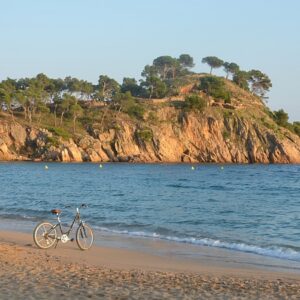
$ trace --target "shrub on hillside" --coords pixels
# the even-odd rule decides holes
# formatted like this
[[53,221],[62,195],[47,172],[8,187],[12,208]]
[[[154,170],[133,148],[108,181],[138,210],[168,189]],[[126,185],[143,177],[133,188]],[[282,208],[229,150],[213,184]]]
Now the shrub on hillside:
[[71,136],[71,134],[64,129],[59,127],[55,127],[49,126],[46,128],[51,132],[57,136],[59,136],[63,138],[64,139],[69,139]]
[[230,94],[226,87],[225,83],[224,83],[223,79],[217,77],[211,76],[207,76],[200,79],[199,89],[203,91],[209,96],[211,96],[216,99],[223,99],[226,103],[230,103]]
[[142,141],[147,142],[151,141],[153,137],[153,133],[151,129],[147,128],[143,128],[145,129],[138,129],[136,132],[137,137],[142,140]]
[[286,127],[288,124],[288,120],[289,118],[288,113],[286,113],[283,109],[279,109],[281,110],[275,111],[273,113],[274,119],[276,123],[280,126]]
[[145,113],[143,106],[135,100],[132,96],[130,92],[125,92],[127,93],[119,93],[115,96],[114,101],[119,109],[128,114],[129,116],[134,117],[139,119],[143,119],[144,111]]
[[296,134],[300,137],[300,122],[294,122],[293,125],[293,129]]
[[147,121],[151,123],[156,125],[157,124],[159,123],[159,119],[156,113],[152,111],[150,111],[147,118]]
[[47,142],[52,146],[58,147],[60,144],[60,142],[58,138],[54,136],[50,137],[49,135],[47,138]]
[[141,104],[136,103],[128,107],[126,111],[129,116],[134,117],[138,119],[143,119],[144,113],[145,111]]
[[206,100],[205,100],[198,95],[197,94],[193,94],[185,97],[185,107],[189,110],[198,110],[202,112],[205,108],[207,105]]

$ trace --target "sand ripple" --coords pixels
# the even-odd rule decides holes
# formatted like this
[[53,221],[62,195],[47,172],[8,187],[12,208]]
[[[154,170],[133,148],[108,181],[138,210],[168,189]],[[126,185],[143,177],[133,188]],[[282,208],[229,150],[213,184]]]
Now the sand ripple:
[[23,247],[3,242],[0,246],[0,299],[55,299],[59,298],[64,299],[70,298],[77,299],[84,299],[88,298],[95,299],[259,299],[300,299],[300,282],[294,279],[289,280],[283,279],[270,280],[257,278],[242,278],[226,276],[208,276],[191,273],[158,272],[137,270],[126,271],[122,270],[115,270],[88,265],[66,262],[63,258],[51,255],[47,252],[38,250],[31,247]]

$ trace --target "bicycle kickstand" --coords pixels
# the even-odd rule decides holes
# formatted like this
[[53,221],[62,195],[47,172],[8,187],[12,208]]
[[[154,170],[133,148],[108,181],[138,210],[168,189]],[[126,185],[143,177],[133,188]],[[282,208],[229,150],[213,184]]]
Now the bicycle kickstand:
[[55,249],[56,249],[59,241],[59,239],[56,239]]

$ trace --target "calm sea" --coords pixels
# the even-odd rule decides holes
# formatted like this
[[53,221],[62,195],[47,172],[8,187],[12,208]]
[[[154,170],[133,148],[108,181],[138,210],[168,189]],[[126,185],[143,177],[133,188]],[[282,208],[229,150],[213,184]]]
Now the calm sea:
[[39,221],[50,217],[49,210],[53,208],[63,209],[62,219],[70,220],[75,210],[63,208],[68,205],[74,207],[85,202],[89,207],[82,212],[84,217],[96,230],[126,235],[148,237],[185,243],[225,248],[300,261],[300,165],[231,165],[123,164],[103,164],[102,168],[97,164],[72,164],[50,163],[47,170],[44,163],[0,163],[0,220],[18,220]]

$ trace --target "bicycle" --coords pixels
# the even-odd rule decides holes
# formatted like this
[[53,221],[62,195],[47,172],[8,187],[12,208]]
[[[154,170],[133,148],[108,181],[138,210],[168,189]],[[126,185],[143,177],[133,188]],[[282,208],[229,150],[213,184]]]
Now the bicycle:
[[[70,238],[70,234],[76,221],[78,223],[78,227],[76,231],[76,241],[78,246],[80,250],[85,250],[89,249],[92,245],[94,240],[93,232],[90,226],[81,220],[79,208],[76,208],[76,214],[71,225],[70,226],[67,231],[64,232],[62,227],[60,218],[61,210],[57,209],[52,209],[51,213],[57,216],[58,223],[54,225],[49,222],[42,222],[38,224],[35,228],[33,232],[33,238],[35,243],[37,247],[43,249],[47,249],[51,247],[56,243],[55,248],[56,248],[59,241],[66,243],[70,241],[74,241],[74,238]],[[83,208],[87,207],[84,203],[79,207]],[[58,228],[60,231],[60,235],[58,235]]]

